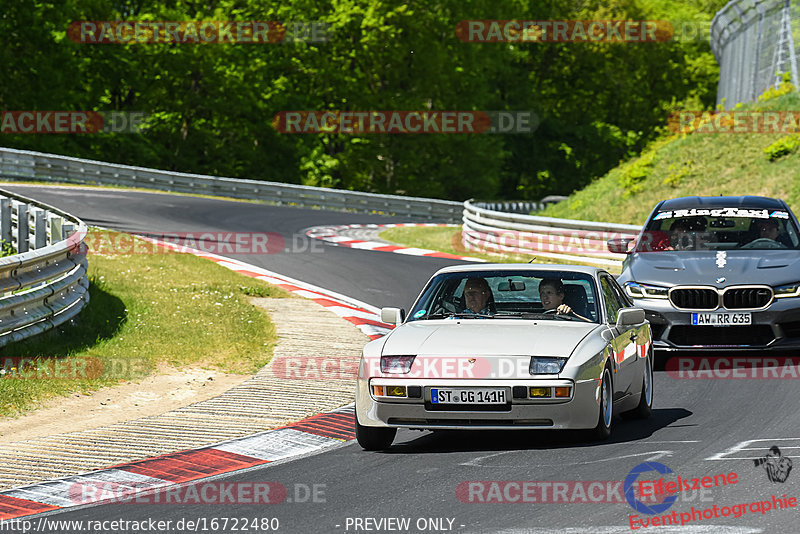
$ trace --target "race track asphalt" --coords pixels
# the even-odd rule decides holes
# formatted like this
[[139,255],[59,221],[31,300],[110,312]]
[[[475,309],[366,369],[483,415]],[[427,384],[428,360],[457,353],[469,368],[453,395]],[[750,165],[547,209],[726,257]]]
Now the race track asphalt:
[[[318,454],[219,477],[223,482],[279,482],[288,489],[287,501],[270,505],[109,504],[49,514],[47,520],[170,520],[172,525],[163,532],[189,532],[179,521],[205,519],[206,532],[240,532],[229,519],[227,529],[210,527],[211,518],[279,518],[279,532],[300,533],[407,532],[508,533],[537,533],[541,532],[594,533],[631,532],[630,516],[653,517],[634,511],[622,495],[622,482],[633,468],[645,461],[660,462],[685,479],[735,472],[737,483],[702,491],[683,492],[665,513],[691,514],[691,509],[716,509],[783,496],[798,498],[800,473],[791,472],[785,482],[770,482],[764,467],[753,464],[774,444],[797,462],[800,440],[797,379],[678,380],[661,370],[656,375],[654,415],[644,423],[616,418],[613,439],[602,443],[587,442],[576,432],[399,432],[392,449],[382,453],[367,453],[351,442]],[[240,255],[235,258],[341,293],[376,306],[398,305],[408,308],[424,282],[438,268],[459,262],[321,245],[304,244],[303,229],[324,224],[408,222],[397,218],[292,208],[133,191],[3,185],[7,189],[49,203],[78,216],[88,223],[126,231],[163,233],[212,231],[275,232],[298,243],[293,251],[264,255]],[[799,532],[796,508],[757,512],[751,508],[741,517],[701,519],[669,532]],[[588,489],[591,481],[600,481],[583,500],[602,498],[612,502],[583,502],[579,489]],[[541,502],[544,493],[566,488],[553,503]],[[389,518],[409,519],[411,528],[399,529]],[[51,532],[81,532],[50,524]],[[318,498],[304,498],[315,484]],[[480,502],[480,499],[498,499],[517,502]],[[654,472],[640,479],[657,478]]]

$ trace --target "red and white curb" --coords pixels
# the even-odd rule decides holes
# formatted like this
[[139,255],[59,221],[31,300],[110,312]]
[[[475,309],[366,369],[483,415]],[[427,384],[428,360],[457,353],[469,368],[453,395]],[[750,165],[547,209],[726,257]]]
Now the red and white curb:
[[[354,410],[352,405],[330,412],[316,415],[288,426],[202,448],[178,452],[116,466],[84,474],[72,476],[0,492],[0,520],[10,520],[44,512],[107,502],[137,503],[147,493],[153,490],[182,484],[315,452],[354,440]],[[270,495],[269,505],[286,499],[286,493],[278,491]],[[196,504],[203,504],[208,497],[205,491],[195,495]],[[192,496],[188,491],[183,498]]]
[[445,227],[458,225],[429,223],[398,223],[396,224],[361,224],[330,226],[319,226],[308,229],[305,234],[310,238],[321,240],[337,246],[342,246],[351,248],[395,253],[408,255],[441,258],[477,262],[487,262],[483,259],[456,255],[432,250],[388,244],[383,242],[357,239],[352,237],[340,235],[343,230],[360,229],[381,229],[397,227]]
[[[352,405],[330,412],[316,415],[285,427],[271,430],[212,446],[169,454],[82,474],[0,492],[0,521],[9,520],[49,511],[90,504],[128,499],[150,490],[184,483],[310,453],[355,439],[354,430],[354,411]],[[265,281],[299,296],[311,299],[356,326],[373,340],[387,334],[394,326],[381,322],[378,308],[341,294],[264,269],[241,261],[147,237],[137,236],[165,248],[202,257],[241,274]],[[112,487],[112,494],[99,491],[85,492],[86,488],[94,489]]]

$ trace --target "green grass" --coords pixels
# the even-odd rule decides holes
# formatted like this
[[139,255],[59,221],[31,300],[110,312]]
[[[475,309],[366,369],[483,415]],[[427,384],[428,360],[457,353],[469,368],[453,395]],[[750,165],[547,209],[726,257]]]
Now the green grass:
[[[643,224],[655,204],[661,200],[683,196],[758,195],[784,199],[796,213],[800,210],[800,152],[792,149],[794,145],[784,133],[769,134],[765,133],[744,134],[730,133],[705,134],[695,133],[660,138],[639,157],[623,163],[585,188],[572,194],[568,199],[536,214],[544,216],[634,224]],[[781,90],[770,92],[766,100],[742,106],[741,110],[772,110],[777,111],[800,110],[800,99],[796,91],[787,92]]]
[[[243,276],[207,260],[192,255],[175,253],[117,254],[103,246],[115,232],[92,230],[87,240],[95,246],[89,256],[91,302],[74,320],[47,333],[3,347],[0,361],[0,416],[14,415],[33,409],[43,400],[76,392],[86,392],[140,378],[157,371],[165,364],[173,367],[196,366],[231,373],[254,373],[269,361],[277,338],[274,327],[265,313],[247,301],[250,296],[284,297],[287,293],[264,282]],[[153,249],[143,244],[142,250]]]

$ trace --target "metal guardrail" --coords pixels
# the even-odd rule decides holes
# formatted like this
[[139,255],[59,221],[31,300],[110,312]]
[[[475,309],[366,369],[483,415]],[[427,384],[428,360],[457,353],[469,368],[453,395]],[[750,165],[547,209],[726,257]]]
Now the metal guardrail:
[[720,68],[720,77],[717,94],[717,105],[725,104],[725,108],[732,109],[737,103],[753,101],[769,87],[778,87],[785,73],[789,73],[794,86],[798,87],[797,40],[794,31],[800,32],[800,6],[794,5],[788,0],[732,0],[714,16],[710,30],[710,44]]
[[567,196],[550,195],[539,201],[473,201],[473,205],[485,209],[495,211],[500,211],[510,213],[530,214],[532,212],[542,210],[547,207],[547,205],[559,202],[568,198]]
[[495,211],[480,207],[467,200],[463,208],[462,243],[467,250],[504,254],[520,254],[604,267],[620,268],[625,255],[608,252],[607,241],[613,238],[634,238],[642,231],[640,226],[543,217]]
[[279,204],[373,213],[378,212],[415,218],[453,222],[460,220],[463,203],[443,200],[377,194],[262,181],[218,177],[165,171],[6,148],[0,148],[0,178],[12,180],[27,180],[98,185],[111,185],[146,188],[176,192],[222,196],[271,202]]
[[89,301],[86,252],[83,242],[87,229],[83,222],[73,216],[40,202],[5,191],[0,190],[0,237],[7,243],[11,243],[18,254],[0,258],[0,346],[49,330],[73,318]]

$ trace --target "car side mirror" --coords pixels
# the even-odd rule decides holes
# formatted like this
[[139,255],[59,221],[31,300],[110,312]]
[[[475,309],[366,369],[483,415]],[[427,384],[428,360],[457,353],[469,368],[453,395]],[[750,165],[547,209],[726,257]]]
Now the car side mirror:
[[381,321],[385,323],[397,325],[401,324],[405,318],[405,311],[403,308],[383,307],[380,312]]
[[642,308],[628,307],[627,308],[623,308],[618,311],[616,326],[620,327],[640,324],[645,321],[645,312]]
[[629,254],[630,252],[628,249],[629,245],[634,239],[628,238],[614,238],[607,241],[607,247],[610,252],[614,253]]

